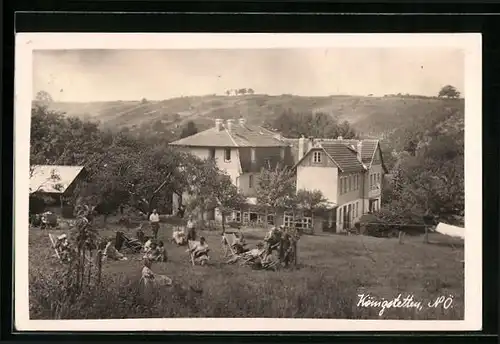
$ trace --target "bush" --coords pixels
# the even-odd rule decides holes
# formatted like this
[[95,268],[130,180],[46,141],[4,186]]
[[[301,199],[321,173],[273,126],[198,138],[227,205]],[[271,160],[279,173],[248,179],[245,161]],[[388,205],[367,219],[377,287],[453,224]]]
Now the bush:
[[380,211],[369,214],[363,215],[359,221],[360,223],[361,233],[365,235],[377,237],[393,237],[397,235],[400,230],[410,235],[419,235],[425,232],[424,222],[423,218],[408,211],[404,211],[394,212],[389,209],[381,209]]

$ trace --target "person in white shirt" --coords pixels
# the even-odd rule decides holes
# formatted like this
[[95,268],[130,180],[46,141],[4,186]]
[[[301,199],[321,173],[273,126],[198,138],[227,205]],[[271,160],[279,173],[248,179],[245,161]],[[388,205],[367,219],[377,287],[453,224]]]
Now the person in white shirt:
[[157,239],[160,226],[159,221],[160,223],[159,215],[156,209],[154,209],[149,218],[149,222],[150,221],[154,239]]

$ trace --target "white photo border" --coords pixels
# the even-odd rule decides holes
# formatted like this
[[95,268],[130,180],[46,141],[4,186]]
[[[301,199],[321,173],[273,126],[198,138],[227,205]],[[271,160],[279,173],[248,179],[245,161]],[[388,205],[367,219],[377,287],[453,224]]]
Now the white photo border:
[[[473,331],[482,329],[482,127],[482,42],[480,33],[418,34],[276,34],[253,33],[249,34],[227,33],[216,34],[204,33],[17,33],[15,41],[14,159],[14,233],[13,237],[14,257],[15,327],[17,331],[198,331],[362,331]],[[29,320],[28,268],[28,198],[30,128],[33,73],[32,55],[34,50],[68,49],[207,49],[310,48],[359,47],[367,48],[396,47],[458,48],[464,50],[465,66],[465,179],[466,210],[465,215],[465,302],[464,319],[455,321],[387,320],[301,319],[191,318],[96,320]]]

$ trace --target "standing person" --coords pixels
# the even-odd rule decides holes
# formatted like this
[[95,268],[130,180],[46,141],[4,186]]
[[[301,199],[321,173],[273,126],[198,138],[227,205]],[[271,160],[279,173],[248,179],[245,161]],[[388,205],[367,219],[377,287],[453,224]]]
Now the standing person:
[[196,240],[196,236],[195,223],[193,220],[191,214],[188,219],[187,226],[187,240],[190,241],[194,241]]
[[158,235],[159,227],[160,227],[159,222],[160,222],[159,215],[156,209],[154,209],[149,218],[149,222],[150,221],[154,239],[157,239]]
[[177,213],[178,217],[182,218],[184,217],[185,209],[185,208],[181,203],[178,208],[178,212]]

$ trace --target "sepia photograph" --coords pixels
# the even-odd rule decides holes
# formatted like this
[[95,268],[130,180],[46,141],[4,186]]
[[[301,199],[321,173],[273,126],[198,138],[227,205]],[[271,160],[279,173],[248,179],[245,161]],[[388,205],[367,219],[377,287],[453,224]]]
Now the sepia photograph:
[[28,330],[242,330],[472,330],[481,328],[481,35],[441,35],[157,34],[137,35],[87,34],[20,34],[16,44],[15,178],[16,326]]

